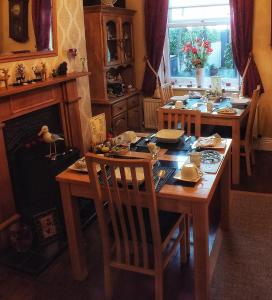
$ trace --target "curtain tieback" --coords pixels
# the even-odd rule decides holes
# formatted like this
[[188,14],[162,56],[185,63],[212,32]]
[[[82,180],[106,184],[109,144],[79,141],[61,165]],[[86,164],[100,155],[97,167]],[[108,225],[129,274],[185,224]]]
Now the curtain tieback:
[[249,54],[249,55],[246,66],[243,73],[242,77],[241,81],[242,79],[242,83],[240,92],[240,96],[244,96],[244,80],[246,75],[251,62],[253,58],[253,55],[251,51]]
[[149,61],[148,57],[145,57],[146,62],[148,66],[151,70],[155,76],[156,77],[157,85],[158,86],[162,85],[161,84],[160,79],[158,74],[152,66],[150,60]]

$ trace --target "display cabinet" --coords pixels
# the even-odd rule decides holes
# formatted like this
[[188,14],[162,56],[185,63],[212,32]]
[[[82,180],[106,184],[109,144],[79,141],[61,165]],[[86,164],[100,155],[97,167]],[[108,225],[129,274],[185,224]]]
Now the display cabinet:
[[139,92],[135,87],[134,51],[133,38],[133,18],[135,11],[129,9],[97,5],[99,6],[85,6],[84,9],[88,66],[92,74],[90,78],[90,86],[92,106],[92,111],[94,115],[104,112],[106,116],[108,130],[111,129],[115,135],[129,129],[136,130],[140,130],[141,118],[141,113]]

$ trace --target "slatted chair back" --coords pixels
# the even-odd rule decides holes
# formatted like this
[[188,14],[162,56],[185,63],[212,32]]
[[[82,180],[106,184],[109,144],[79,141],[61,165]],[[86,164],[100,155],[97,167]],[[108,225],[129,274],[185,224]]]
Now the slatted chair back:
[[253,140],[253,130],[254,122],[256,114],[257,107],[258,101],[260,94],[260,85],[258,85],[256,89],[253,92],[252,98],[251,101],[249,114],[246,128],[245,139],[245,147],[249,147],[252,146]]
[[166,83],[162,85],[159,85],[159,91],[161,100],[161,104],[164,105],[170,101],[170,98],[174,96],[173,93],[172,84],[170,83]]
[[[158,111],[158,130],[165,129],[180,129],[185,131],[187,135],[193,135],[193,134],[198,137],[201,135],[201,112],[196,110],[177,109],[165,108],[159,108]],[[194,128],[194,134],[193,131],[193,126]]]
[[[150,160],[142,159],[116,159],[101,157],[94,154],[87,154],[86,159],[91,183],[94,187],[95,193],[94,199],[102,238],[103,246],[104,260],[113,267],[147,274],[154,275],[154,270],[152,270],[150,260],[148,253],[148,242],[145,224],[146,220],[143,214],[143,206],[148,208],[152,237],[152,243],[155,261],[160,257],[161,249],[161,239],[156,198],[154,187],[151,164]],[[114,241],[112,242],[105,209],[103,205],[104,201],[108,201],[109,218],[111,223]],[[139,183],[137,179],[136,174],[138,168],[142,169],[144,176],[141,180],[144,180],[144,189],[139,189]],[[119,168],[121,178],[117,179],[116,171]],[[97,164],[101,169],[101,174],[97,174]],[[112,243],[114,246],[111,252]]]

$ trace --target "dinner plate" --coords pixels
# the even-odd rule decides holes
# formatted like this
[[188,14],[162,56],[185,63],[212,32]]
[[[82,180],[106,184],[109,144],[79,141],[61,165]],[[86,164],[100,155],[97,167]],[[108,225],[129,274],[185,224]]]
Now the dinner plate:
[[[144,182],[144,173],[143,168],[139,167],[137,168],[135,168],[136,173],[136,177],[139,184],[142,184],[140,183]],[[130,170],[130,168],[124,167],[125,175],[127,182],[131,183],[132,182],[132,178]],[[115,173],[116,179],[119,181],[121,181],[121,177],[120,170],[119,168],[116,168]]]
[[205,145],[207,146],[199,144],[199,139],[193,143],[192,148],[193,149],[198,148],[196,147],[200,147],[202,149],[208,149],[221,150],[225,149],[227,140],[225,139],[221,139],[221,141],[215,145],[214,146],[212,145]]
[[183,130],[167,129],[162,129],[156,133],[156,137],[159,142],[170,143],[177,143],[182,136],[184,135],[184,131]]
[[[76,162],[68,167],[68,169],[74,171],[84,173],[88,173],[88,171],[85,161],[85,157],[84,157],[82,158],[81,158]],[[83,162],[82,167],[78,167],[77,162],[79,161]],[[96,167],[98,173],[101,170],[100,165],[98,165]]]
[[232,108],[228,110],[218,109],[217,112],[219,114],[232,114],[230,115],[235,114],[236,114],[236,109]]
[[174,179],[182,181],[196,183],[202,178],[203,174],[199,169],[199,176],[193,179],[189,179],[182,177],[180,170],[176,175],[173,176]]

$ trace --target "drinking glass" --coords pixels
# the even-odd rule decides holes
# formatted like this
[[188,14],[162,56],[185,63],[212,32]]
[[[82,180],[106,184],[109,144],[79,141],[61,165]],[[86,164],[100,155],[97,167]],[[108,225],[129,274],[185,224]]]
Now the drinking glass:
[[151,152],[152,158],[153,160],[157,159],[160,148],[161,147],[158,147],[155,143],[151,142],[149,144],[148,142],[148,147],[150,154]]

